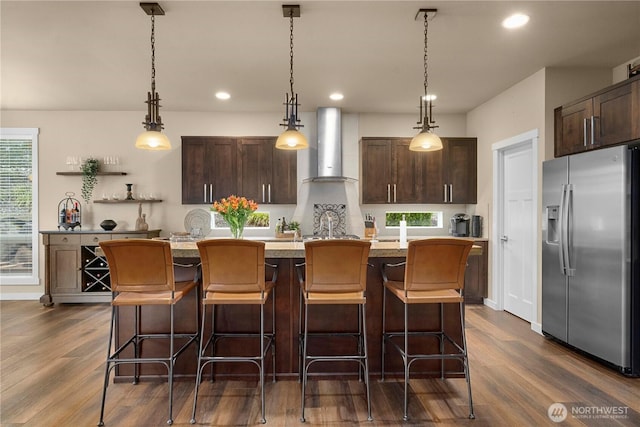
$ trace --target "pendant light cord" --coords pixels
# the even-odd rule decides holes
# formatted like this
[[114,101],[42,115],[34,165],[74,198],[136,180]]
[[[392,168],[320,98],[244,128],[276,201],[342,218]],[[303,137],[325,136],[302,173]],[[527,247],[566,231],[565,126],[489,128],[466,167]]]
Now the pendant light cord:
[[423,56],[424,66],[424,95],[426,100],[427,96],[428,84],[428,55],[427,51],[428,41],[428,14],[426,11],[424,14],[424,52]]
[[150,40],[151,42],[151,90],[152,94],[155,94],[155,14],[152,8],[151,19],[151,36]]
[[293,68],[293,46],[294,48],[293,39],[293,7],[290,11],[290,81],[291,97],[294,98],[293,83],[294,85]]

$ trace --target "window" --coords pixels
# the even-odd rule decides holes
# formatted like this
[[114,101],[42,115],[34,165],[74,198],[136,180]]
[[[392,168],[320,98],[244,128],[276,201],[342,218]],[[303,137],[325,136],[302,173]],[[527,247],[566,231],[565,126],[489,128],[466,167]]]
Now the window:
[[404,217],[407,222],[407,228],[442,228],[443,221],[442,220],[442,211],[429,211],[427,212],[385,212],[385,226],[389,228],[392,227],[399,227],[400,220]]
[[37,176],[38,128],[1,128],[0,134],[0,285],[39,285],[38,262],[38,209]]
[[[270,214],[267,212],[254,212],[250,214],[246,224],[244,228],[270,228]],[[213,228],[217,229],[224,228],[229,228],[229,224],[226,222],[222,216],[215,212],[213,212]]]

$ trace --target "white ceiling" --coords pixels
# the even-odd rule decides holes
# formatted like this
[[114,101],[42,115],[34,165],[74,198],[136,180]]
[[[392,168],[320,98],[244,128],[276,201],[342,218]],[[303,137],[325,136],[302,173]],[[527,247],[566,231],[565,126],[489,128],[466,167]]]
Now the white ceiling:
[[[438,96],[433,113],[465,113],[544,67],[614,67],[640,55],[640,1],[277,1],[159,1],[167,14],[156,18],[156,80],[164,111],[221,111],[278,112],[289,88],[289,21],[282,14],[281,4],[301,4],[301,17],[294,20],[294,63],[295,87],[303,111],[313,111],[319,106],[341,106],[345,112],[417,113],[418,100],[423,90],[423,21],[413,19],[420,8],[438,8],[438,14],[429,24],[429,89]],[[13,110],[145,110],[146,91],[150,90],[150,19],[135,1],[1,1],[0,5],[1,33],[1,108]],[[500,26],[502,19],[517,10],[532,16],[527,27],[509,31]],[[214,98],[216,90],[227,90],[233,97],[225,103]],[[331,91],[343,91],[345,99],[338,103],[327,99]]]

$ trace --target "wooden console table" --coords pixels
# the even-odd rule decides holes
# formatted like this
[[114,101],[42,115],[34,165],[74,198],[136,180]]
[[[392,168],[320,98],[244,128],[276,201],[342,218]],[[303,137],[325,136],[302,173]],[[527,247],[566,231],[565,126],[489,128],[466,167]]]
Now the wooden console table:
[[159,236],[160,229],[144,231],[116,230],[112,231],[93,230],[59,231],[40,231],[45,249],[45,292],[39,301],[45,306],[50,306],[57,302],[62,303],[78,303],[111,302],[111,295],[109,284],[108,267],[104,258],[96,255],[95,251],[100,241],[127,238],[151,238]]

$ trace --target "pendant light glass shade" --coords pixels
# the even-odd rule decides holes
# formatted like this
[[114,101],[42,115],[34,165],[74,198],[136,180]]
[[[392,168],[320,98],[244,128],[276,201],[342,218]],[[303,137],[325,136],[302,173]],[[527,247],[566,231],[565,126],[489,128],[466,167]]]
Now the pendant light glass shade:
[[158,131],[153,131],[149,130],[142,133],[138,136],[135,143],[135,147],[139,149],[154,150],[167,150],[171,149],[171,145],[168,137],[164,134]]
[[443,147],[441,139],[434,133],[429,130],[424,130],[414,137],[411,142],[409,148],[412,151],[422,151],[424,152],[441,150]]
[[308,148],[308,142],[306,137],[300,132],[294,128],[293,129],[289,129],[284,132],[278,137],[275,145],[277,149],[290,150],[295,150],[304,149]]

